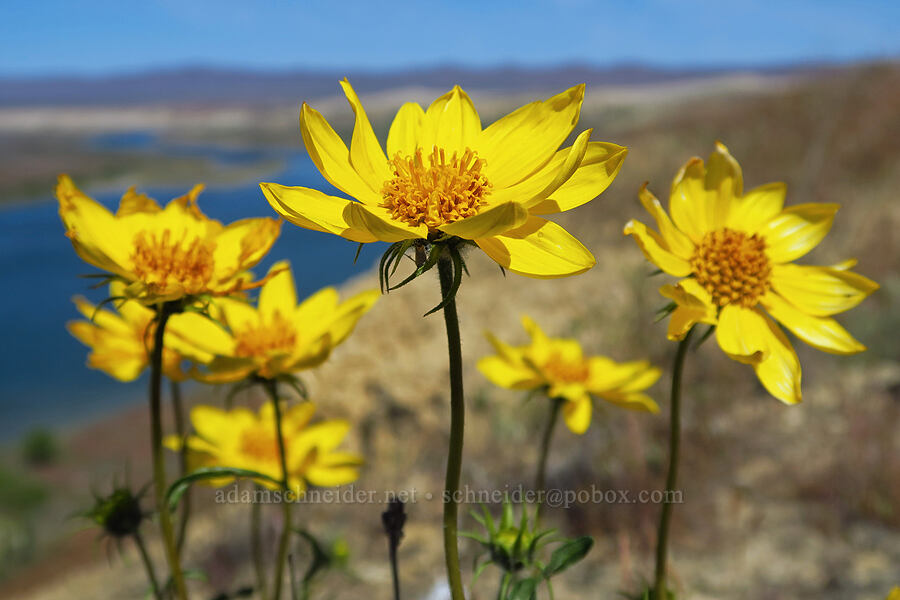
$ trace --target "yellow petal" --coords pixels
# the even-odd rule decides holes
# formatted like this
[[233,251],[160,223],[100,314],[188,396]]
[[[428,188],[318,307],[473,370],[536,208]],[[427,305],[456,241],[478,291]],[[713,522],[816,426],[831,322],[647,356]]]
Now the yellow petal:
[[524,390],[540,387],[543,383],[542,379],[536,375],[534,371],[523,366],[512,363],[499,356],[488,356],[480,359],[477,364],[479,371],[490,381],[496,385],[507,389]]
[[749,233],[756,233],[767,223],[777,216],[783,209],[786,192],[786,185],[780,182],[763,185],[749,191],[741,198],[737,199],[733,205],[727,221],[726,226],[732,229]]
[[427,154],[435,147],[443,148],[450,154],[456,152],[461,155],[467,147],[474,149],[475,141],[481,130],[481,125],[479,117],[469,96],[457,85],[453,89],[436,99],[429,107],[426,112],[421,133],[420,144]]
[[222,326],[206,316],[193,312],[186,312],[174,315],[170,318],[166,328],[165,342],[166,348],[170,348],[198,362],[204,362],[212,359],[210,355],[222,354],[229,355],[234,351],[234,340]]
[[415,227],[400,221],[393,220],[387,210],[379,207],[350,202],[346,206],[344,210],[344,217],[351,228],[367,232],[377,240],[388,242],[395,242],[409,239],[426,238],[428,234],[428,228],[423,224]]
[[[548,197],[529,209],[532,214],[539,215],[561,212],[578,207],[596,198],[610,185],[617,175],[628,152],[627,148],[610,143],[600,142],[589,142],[584,155],[577,169],[572,176]],[[558,160],[562,150],[555,155],[551,162]]]
[[518,109],[487,127],[480,135],[475,149],[486,162],[486,169],[493,184],[499,189],[513,185],[538,169],[551,159],[556,151],[569,135],[577,123],[584,96],[583,83],[542,102],[534,102]]
[[360,176],[374,191],[378,192],[382,186],[391,176],[386,157],[377,139],[361,102],[347,79],[340,82],[355,115],[355,124],[352,136],[349,158],[352,166]]
[[331,345],[335,346],[343,342],[352,332],[359,320],[377,301],[381,295],[380,290],[374,289],[362,292],[348,299],[339,306],[328,328],[328,333]]
[[835,354],[855,354],[865,350],[865,346],[854,339],[835,319],[811,316],[801,311],[782,299],[777,294],[769,293],[762,299],[762,303],[773,317],[803,341],[820,350]]
[[626,225],[623,231],[624,235],[632,235],[647,259],[668,274],[681,277],[689,275],[692,271],[690,264],[687,260],[676,255],[670,251],[666,242],[660,235],[649,229],[641,222],[631,219]]
[[306,470],[305,477],[310,484],[320,487],[330,487],[343,485],[351,483],[357,480],[359,476],[359,469],[353,466],[329,467],[314,465]]
[[774,290],[793,305],[805,313],[815,316],[829,316],[851,309],[880,287],[877,283],[861,275],[850,271],[826,267],[787,264],[773,266],[771,280]]
[[277,313],[284,317],[288,317],[294,313],[297,305],[297,299],[294,280],[288,261],[279,261],[270,268],[269,273],[277,273],[262,286],[259,297],[258,308],[260,315],[264,317],[272,317]]
[[592,404],[589,397],[587,395],[576,401],[566,401],[563,405],[563,415],[567,426],[572,432],[580,435],[586,432],[590,425],[592,413]]
[[399,109],[390,127],[387,140],[387,156],[392,159],[398,153],[403,157],[413,155],[418,146],[425,117],[423,109],[416,103],[405,103]]
[[[86,318],[95,326],[123,336],[132,336],[135,328],[120,316],[113,312],[105,309],[97,310],[96,306],[80,296],[73,299],[77,309]],[[130,303],[128,301],[116,300],[113,305],[122,305]]]
[[277,213],[292,223],[303,228],[335,234],[352,241],[366,243],[376,241],[376,237],[366,230],[353,228],[347,222],[344,215],[346,208],[352,201],[325,194],[316,190],[302,187],[288,187],[273,183],[261,183],[260,186],[266,198]]
[[618,363],[605,357],[591,357],[588,362],[590,371],[587,387],[590,392],[596,394],[612,390],[624,392],[635,392],[644,390],[654,384],[660,377],[661,371],[653,366],[647,361],[634,361],[622,363]]
[[796,354],[787,338],[778,326],[769,319],[764,317],[766,328],[768,354],[763,360],[754,366],[758,379],[771,395],[788,404],[795,404],[801,402],[801,367]]
[[757,364],[767,356],[768,348],[768,328],[765,317],[755,310],[728,303],[720,312],[716,329],[716,338],[720,347],[730,358],[745,364]]
[[532,215],[523,226],[495,237],[475,239],[476,244],[491,258],[503,267],[520,274],[536,278],[555,278],[579,274],[592,268],[596,262],[592,254],[575,238],[559,225]]
[[350,154],[345,144],[321,114],[304,103],[301,110],[300,123],[301,131],[307,151],[317,168],[330,183],[347,194],[363,202],[377,204],[380,200],[380,195],[353,167],[350,162]]
[[260,321],[259,314],[257,310],[247,302],[227,297],[223,297],[215,300],[215,304],[222,313],[225,322],[230,330],[235,333],[242,330],[250,328],[258,328]]
[[833,223],[835,214],[839,208],[838,204],[810,203],[790,207],[768,222],[761,230],[767,242],[766,254],[776,263],[787,263],[804,255],[814,248],[827,234]]
[[144,213],[155,213],[161,210],[160,206],[152,199],[146,195],[137,193],[134,187],[130,187],[126,192],[121,199],[115,217],[119,217],[139,212]]
[[318,291],[304,300],[296,309],[294,315],[294,321],[299,331],[320,330],[323,323],[328,322],[338,306],[339,296],[337,290],[332,287],[326,287]]
[[516,202],[506,202],[495,206],[491,206],[470,217],[447,224],[441,225],[438,229],[448,234],[470,240],[483,237],[492,237],[523,225],[529,217],[529,212],[525,207]]
[[639,198],[642,204],[655,220],[661,236],[667,249],[672,253],[683,259],[688,260],[694,255],[695,247],[689,237],[676,228],[658,200],[647,188],[647,183],[643,183],[639,191]]
[[[231,411],[227,412],[217,407],[206,405],[197,405],[192,408],[190,412],[190,419],[198,435],[210,442],[225,438],[226,439],[235,426],[235,421],[234,416],[238,411]],[[244,409],[240,409],[246,413],[250,412]]]
[[708,220],[707,195],[705,188],[705,171],[702,159],[694,157],[683,166],[676,175],[671,186],[669,205],[669,211],[673,221],[680,231],[686,234],[695,244],[699,244],[705,234],[713,228]]
[[722,143],[717,141],[714,150],[710,155],[707,162],[704,186],[707,192],[707,216],[709,225],[717,230],[727,223],[730,211],[735,200],[742,195],[743,185],[742,172],[739,165]]
[[660,409],[657,403],[647,394],[639,393],[609,392],[604,392],[598,396],[606,401],[626,409],[643,411],[653,413],[658,413]]
[[220,282],[224,282],[254,266],[265,256],[274,244],[280,234],[281,220],[265,218],[250,218],[233,222],[223,229],[215,238],[214,262],[215,266],[215,276]]

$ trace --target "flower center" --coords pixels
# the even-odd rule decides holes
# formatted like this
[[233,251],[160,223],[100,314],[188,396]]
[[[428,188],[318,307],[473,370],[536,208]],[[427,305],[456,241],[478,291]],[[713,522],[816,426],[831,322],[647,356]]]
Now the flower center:
[[712,296],[714,302],[720,307],[735,302],[747,308],[755,306],[770,287],[771,264],[765,253],[766,244],[763,238],[757,234],[747,235],[746,233],[724,228],[706,234],[690,261],[694,276],[697,280]]
[[570,383],[578,383],[586,381],[589,375],[589,370],[588,363],[583,360],[570,360],[564,359],[560,354],[552,354],[543,366],[543,370],[553,382]]
[[213,255],[215,244],[200,238],[172,240],[171,230],[164,230],[161,235],[145,231],[137,233],[133,241],[134,250],[132,257],[135,274],[155,292],[161,294],[180,291],[189,295],[203,292],[212,277],[214,269]]
[[235,355],[241,357],[256,357],[265,358],[275,355],[292,353],[296,347],[297,339],[296,329],[293,324],[279,312],[275,312],[271,319],[258,325],[247,324],[241,331],[235,331],[236,344]]
[[476,214],[490,192],[492,185],[481,172],[486,162],[468,147],[460,157],[455,153],[448,160],[444,150],[435,147],[425,161],[421,148],[417,149],[414,155],[402,157],[398,152],[389,164],[393,174],[392,179],[386,181],[382,189],[383,202],[381,206],[390,209],[392,218],[416,226],[425,223],[431,231],[440,226]]
[[[245,455],[262,462],[278,462],[280,458],[278,443],[273,431],[268,431],[269,427],[265,427],[261,424],[246,429],[241,433],[240,442],[240,452]],[[288,442],[286,438],[285,442],[286,446]]]

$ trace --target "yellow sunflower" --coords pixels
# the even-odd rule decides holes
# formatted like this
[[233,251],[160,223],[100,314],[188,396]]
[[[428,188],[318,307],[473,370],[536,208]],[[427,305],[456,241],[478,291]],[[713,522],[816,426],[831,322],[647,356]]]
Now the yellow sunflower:
[[233,298],[216,299],[210,309],[225,327],[215,325],[207,318],[196,313],[174,315],[170,321],[187,343],[213,355],[212,360],[205,361],[200,369],[194,369],[192,376],[207,383],[226,383],[239,381],[251,376],[272,379],[316,366],[325,361],[335,347],[348,338],[358,321],[373,305],[380,295],[379,290],[366,290],[340,303],[337,290],[330,287],[320,290],[298,305],[293,275],[287,262],[283,261],[272,266],[260,292],[258,306]]
[[657,381],[662,372],[647,361],[618,363],[604,356],[585,356],[579,343],[575,339],[549,338],[531,318],[523,315],[522,324],[532,340],[528,345],[515,347],[502,342],[490,333],[485,334],[498,354],[481,358],[477,367],[495,385],[509,389],[526,390],[545,388],[548,397],[563,399],[563,415],[570,430],[578,434],[584,433],[590,425],[592,413],[591,396],[596,396],[616,405],[631,409],[659,412],[655,401],[643,392]]
[[[236,408],[227,411],[212,406],[198,405],[191,410],[190,418],[196,433],[187,438],[188,460],[191,467],[227,467],[251,470],[279,481],[283,478],[276,428],[275,413],[271,402],[266,402],[257,413],[245,408]],[[357,480],[359,467],[363,461],[359,455],[336,450],[349,432],[349,424],[342,420],[330,420],[308,425],[316,408],[313,402],[302,402],[282,411],[282,424],[289,489],[299,495],[310,485],[325,487],[347,484]],[[221,487],[234,481],[233,476],[203,480],[214,487]],[[182,442],[178,436],[168,436],[164,443],[171,450],[180,451]],[[272,489],[278,489],[280,485],[266,479],[259,479],[258,483]]]
[[783,183],[766,184],[744,193],[741,168],[725,146],[718,142],[706,165],[701,158],[693,158],[684,165],[672,183],[669,204],[670,217],[645,186],[640,189],[640,201],[657,223],[659,234],[634,219],[625,226],[624,233],[633,236],[648,260],[670,275],[683,278],[675,286],[663,285],[659,292],[676,303],[668,324],[668,338],[681,340],[695,323],[714,324],[718,344],[730,358],[753,366],[761,383],[773,396],[789,404],[801,401],[801,367],[792,345],[772,317],[809,345],[833,354],[854,354],[866,349],[831,316],[854,307],[879,287],[874,281],[848,270],[856,263],[850,260],[830,267],[792,264],[815,247],[830,230],[838,204],[810,203],[783,208],[786,188]]
[[607,142],[589,142],[590,129],[579,134],[570,148],[559,149],[577,124],[585,90],[582,84],[548,99],[528,104],[484,128],[469,96],[458,86],[436,99],[425,111],[416,103],[403,104],[388,131],[386,155],[374,133],[363,106],[348,81],[340,82],[356,117],[349,149],[320,113],[304,104],[300,116],[301,133],[313,162],[330,183],[355,200],[328,195],[312,189],[262,182],[261,187],[272,207],[287,220],[304,228],[336,234],[356,242],[430,240],[446,237],[471,240],[502,267],[530,277],[549,278],[578,274],[594,266],[594,257],[575,237],[541,216],[568,210],[592,200],[613,181],[625,157],[627,149]]
[[[74,303],[81,314],[89,320],[68,321],[67,328],[72,335],[91,349],[88,359],[88,366],[105,372],[117,380],[126,382],[135,380],[150,363],[150,353],[155,325],[155,314],[153,310],[135,301],[116,302],[117,312],[99,308],[81,297],[75,297]],[[165,375],[175,381],[184,381],[188,376],[181,365],[186,359],[201,362],[212,360],[212,354],[183,341],[178,332],[181,315],[175,315],[170,319],[165,335],[162,369]],[[110,297],[123,297],[125,284],[119,281],[110,283]]]
[[269,250],[280,233],[280,221],[266,218],[245,219],[226,226],[205,216],[195,203],[203,185],[195,186],[187,195],[173,200],[164,208],[148,197],[129,189],[122,198],[115,214],[81,192],[67,175],[61,175],[56,190],[60,216],[75,250],[83,260],[116,276],[128,284],[124,289],[125,295],[149,305],[203,294],[224,295],[255,286],[246,271],[257,263]]

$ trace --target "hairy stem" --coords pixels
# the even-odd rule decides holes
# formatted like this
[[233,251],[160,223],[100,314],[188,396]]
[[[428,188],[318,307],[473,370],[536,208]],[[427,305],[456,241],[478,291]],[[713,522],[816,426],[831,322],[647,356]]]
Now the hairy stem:
[[162,442],[161,397],[161,385],[164,331],[169,317],[178,309],[170,303],[163,303],[157,308],[156,323],[151,359],[150,404],[152,455],[156,506],[159,513],[161,530],[172,581],[178,600],[187,600],[187,594],[183,575],[180,564],[180,559],[173,529],[171,515],[165,499],[165,495],[167,482]]
[[154,565],[149,555],[144,541],[139,531],[134,531],[133,537],[142,559],[154,597],[158,600],[163,600],[162,592],[157,579]]
[[670,402],[670,430],[669,461],[666,482],[666,491],[659,524],[657,543],[654,594],[654,600],[667,600],[667,547],[670,524],[673,507],[672,500],[677,482],[680,442],[680,408],[682,373],[687,351],[694,329],[692,328],[679,343],[674,361]]
[[[254,568],[256,577],[258,590],[261,600],[266,600],[268,597],[268,587],[265,575],[265,570],[261,536],[261,504],[258,502],[253,502],[251,508],[251,544]],[[257,485],[255,489],[260,489]]]
[[[465,413],[460,332],[455,298],[451,298],[443,308],[448,342],[451,391],[451,428],[445,481],[443,522],[444,544],[447,571],[452,600],[464,600],[458,550],[458,496],[461,474]],[[442,297],[446,298],[450,292],[453,284],[453,265],[449,257],[445,255],[438,260],[438,267]]]
[[[176,431],[181,443],[179,458],[179,476],[184,478],[188,473],[188,459],[187,434],[180,385],[177,381],[171,380],[170,385],[170,392],[173,409]],[[182,497],[181,503],[181,518],[176,539],[176,546],[180,556],[182,552],[186,537],[187,527],[191,511],[191,487],[189,486]]]
[[535,481],[535,490],[538,494],[538,501],[536,509],[536,521],[539,521],[543,505],[543,498],[546,487],[546,466],[551,442],[555,428],[559,413],[565,400],[561,398],[551,398],[551,404],[550,415],[543,434],[539,459]]

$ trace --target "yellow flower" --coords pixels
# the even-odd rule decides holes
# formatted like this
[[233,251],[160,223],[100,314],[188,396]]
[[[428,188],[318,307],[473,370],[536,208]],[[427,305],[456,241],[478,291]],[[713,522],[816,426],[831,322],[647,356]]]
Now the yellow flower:
[[[72,335],[92,349],[88,359],[88,367],[104,371],[118,381],[134,381],[149,364],[149,349],[152,345],[155,315],[154,311],[135,301],[116,302],[117,312],[104,309],[97,310],[93,304],[81,297],[76,297],[73,302],[87,321],[69,321],[66,327]],[[163,373],[172,380],[183,381],[188,377],[182,368],[182,363],[188,358],[202,363],[211,360],[212,355],[184,342],[179,335],[179,320],[182,315],[175,315],[170,320],[165,336],[163,355]],[[125,284],[115,280],[110,286],[110,296],[115,298],[123,296]]]
[[891,591],[888,596],[886,600],[900,600],[900,586],[895,586]]
[[590,129],[578,135],[572,147],[558,150],[577,124],[585,90],[582,84],[548,99],[525,105],[482,130],[480,118],[467,94],[457,86],[434,101],[425,111],[416,103],[405,103],[399,110],[388,133],[386,155],[353,88],[345,79],[341,84],[356,118],[349,150],[321,114],[304,103],[300,118],[301,132],[310,157],[328,181],[356,202],[310,189],[267,183],[260,184],[272,207],[288,221],[305,228],[337,234],[354,242],[435,240],[444,235],[472,241],[504,268],[530,277],[549,278],[576,274],[588,270],[596,262],[590,252],[564,229],[540,216],[572,209],[597,197],[616,177],[627,151],[624,147],[602,142],[589,142]]
[[326,360],[333,349],[349,336],[358,321],[372,306],[380,295],[378,290],[368,290],[339,303],[338,291],[330,287],[322,289],[298,305],[293,277],[288,263],[284,261],[274,264],[261,290],[257,308],[244,301],[232,298],[215,299],[210,311],[227,327],[228,331],[198,313],[187,313],[173,316],[171,322],[190,344],[213,355],[213,359],[204,363],[205,370],[194,370],[193,377],[209,383],[223,383],[240,381],[252,375],[270,379],[317,366]]
[[223,295],[253,287],[247,270],[256,264],[269,250],[280,232],[280,221],[266,218],[245,219],[226,226],[203,215],[195,202],[203,186],[195,186],[187,195],[173,200],[164,208],[148,197],[129,189],[123,197],[115,214],[81,192],[67,175],[61,175],[56,189],[60,216],[75,250],[82,259],[128,283],[124,294],[149,305],[202,294]]
[[849,270],[856,262],[849,261],[829,267],[791,264],[814,248],[830,230],[838,204],[810,203],[783,208],[786,189],[784,183],[769,183],[744,193],[741,168],[724,145],[718,142],[706,165],[699,157],[686,162],[673,181],[669,203],[671,219],[645,185],[640,191],[640,201],[657,223],[659,234],[634,219],[625,226],[624,233],[633,236],[648,260],[670,275],[683,278],[674,286],[665,284],[659,291],[677,305],[669,320],[668,337],[674,340],[682,339],[693,325],[700,322],[716,326],[717,343],[730,358],[753,366],[761,383],[773,396],[789,404],[801,401],[801,369],[796,353],[782,330],[772,321],[771,316],[808,344],[834,354],[853,354],[866,349],[830,316],[854,307],[879,287],[876,283]]
[[578,434],[584,433],[590,425],[592,410],[591,395],[596,396],[616,405],[631,409],[659,412],[654,400],[642,392],[654,384],[660,376],[660,370],[645,361],[619,363],[602,356],[584,356],[580,345],[575,339],[549,338],[530,317],[522,316],[522,323],[531,338],[530,344],[518,347],[508,345],[488,333],[486,335],[498,354],[481,358],[477,367],[493,383],[504,388],[522,390],[545,388],[548,397],[564,399],[563,412],[568,428]]
[[[268,401],[257,413],[245,408],[237,408],[227,411],[211,406],[201,405],[193,407],[190,417],[196,434],[187,437],[188,461],[192,467],[227,467],[251,470],[279,481],[283,479],[273,405]],[[316,406],[310,402],[304,402],[283,410],[282,423],[289,488],[300,495],[309,484],[324,487],[341,485],[355,481],[358,476],[358,468],[363,462],[359,455],[336,450],[349,432],[349,424],[342,420],[329,420],[309,425]],[[181,440],[176,436],[168,436],[164,443],[170,450],[181,451]],[[205,480],[211,486],[220,487],[234,481],[233,476]],[[269,480],[259,479],[257,483],[276,490],[278,485]]]

